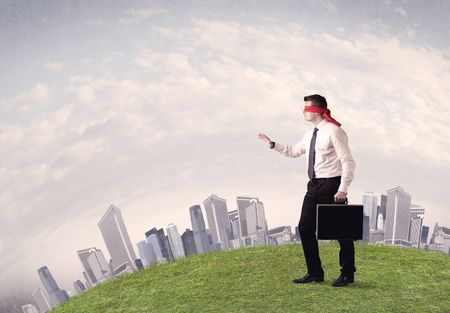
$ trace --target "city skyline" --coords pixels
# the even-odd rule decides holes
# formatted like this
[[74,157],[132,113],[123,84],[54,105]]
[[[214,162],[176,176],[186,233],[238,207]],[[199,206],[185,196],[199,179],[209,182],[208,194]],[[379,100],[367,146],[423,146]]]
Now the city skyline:
[[[402,187],[398,186],[386,191],[386,195],[381,194],[380,198],[386,197],[387,211],[385,223],[390,225],[387,229],[387,237],[373,241],[369,231],[369,225],[372,225],[372,219],[378,220],[376,213],[371,213],[374,205],[376,210],[383,210],[378,204],[378,197],[371,192],[365,192],[362,196],[363,203],[368,204],[369,209],[364,208],[367,221],[365,238],[361,242],[370,241],[388,244],[405,245],[418,248],[422,240],[422,222],[425,212],[423,207],[411,203],[412,196],[405,192]],[[264,214],[263,204],[258,197],[252,197],[236,196],[237,207],[243,207],[243,216],[248,222],[248,234],[238,239],[242,242],[233,248],[231,242],[235,238],[232,231],[228,233],[228,243],[217,245],[217,249],[230,249],[241,248],[246,246],[280,244],[297,241],[291,231],[291,226],[279,226],[268,230]],[[77,251],[78,256],[86,271],[84,272],[86,283],[92,286],[114,278],[110,270],[111,269],[101,251],[95,247]],[[174,251],[174,258],[185,257],[199,252],[188,253],[189,245],[195,249],[194,232],[188,227],[181,237],[174,223],[169,223],[166,229],[166,236],[169,240],[169,250]],[[135,243],[144,266],[153,266],[157,260],[156,254],[161,257],[161,252],[155,232],[157,228],[153,228],[149,231],[145,232],[146,240]],[[44,287],[52,292],[45,295],[40,288],[33,295],[40,308],[42,302],[52,299],[54,307],[65,301],[64,294],[68,297],[66,292],[62,289],[61,299],[56,299],[52,294],[54,289],[61,293],[52,275],[48,271],[47,266],[43,266],[38,271]],[[227,210],[226,199],[220,198],[216,194],[212,194],[203,201],[203,210],[210,210],[210,222],[215,228],[219,224],[212,212],[215,205],[221,210],[225,210],[229,226],[233,225],[233,218],[229,217],[239,210]],[[115,243],[108,237],[103,237],[104,240],[115,246],[128,236],[125,223],[121,217],[121,209],[111,203],[99,224],[109,216],[119,216],[117,224],[121,225],[121,236],[116,236]],[[197,217],[202,215],[202,208],[198,205],[191,205],[187,211],[190,218],[192,230],[198,226],[198,222],[192,213],[199,209],[201,210],[196,213]],[[143,242],[147,244],[153,243],[154,248],[151,244],[153,262],[144,261],[146,256],[140,246]],[[84,285],[79,279],[73,282],[73,293],[79,294],[85,289]],[[257,224],[262,224],[261,230],[265,233],[264,240],[251,236],[258,232]],[[402,230],[407,223],[408,229],[396,235],[395,224],[400,224]],[[190,243],[180,240],[186,235],[190,235]],[[39,300],[35,295],[41,290],[43,300]],[[263,214],[262,217],[249,218],[249,211],[256,216]],[[398,214],[398,210],[407,210],[407,213]],[[370,226],[370,233],[379,231]],[[212,239],[212,247],[217,244],[217,240]],[[257,212],[260,205],[263,213]],[[420,218],[419,227],[417,223],[416,218]],[[412,236],[412,232],[417,232],[418,226],[418,233]],[[417,241],[410,241],[413,237]],[[243,201],[248,203],[242,206]],[[91,273],[89,278],[86,272]],[[43,276],[41,272],[48,273]],[[133,260],[134,265],[138,260]],[[119,259],[123,258],[119,253]],[[428,234],[428,227],[425,232]],[[449,246],[450,242],[444,245]],[[450,255],[450,248],[447,254]],[[117,251],[112,252],[117,255]],[[111,264],[115,263],[111,259]]]
[[228,210],[238,210],[234,199],[238,195],[258,196],[264,203],[264,211],[269,228],[298,223],[307,179],[304,159],[289,160],[272,151],[257,138],[258,133],[265,132],[275,141],[294,144],[311,126],[302,117],[303,96],[318,93],[326,96],[332,113],[346,131],[357,166],[349,192],[349,203],[360,203],[363,192],[371,191],[378,195],[395,186],[402,186],[425,211],[423,222],[432,233],[434,222],[449,227],[447,180],[450,172],[450,148],[445,141],[450,135],[449,108],[445,101],[450,97],[450,56],[448,4],[438,1],[423,5],[416,2],[378,1],[373,2],[307,1],[276,2],[215,1],[194,4],[188,1],[123,1],[106,4],[95,0],[84,3],[39,1],[27,3],[6,0],[1,2],[0,101],[0,207],[0,243],[2,276],[0,291],[2,296],[36,289],[36,270],[45,263],[62,288],[69,290],[84,270],[75,251],[95,246],[106,255],[108,251],[96,224],[111,202],[123,209],[132,247],[152,227],[165,228],[173,222],[180,231],[191,227],[185,210],[213,192],[227,200]]

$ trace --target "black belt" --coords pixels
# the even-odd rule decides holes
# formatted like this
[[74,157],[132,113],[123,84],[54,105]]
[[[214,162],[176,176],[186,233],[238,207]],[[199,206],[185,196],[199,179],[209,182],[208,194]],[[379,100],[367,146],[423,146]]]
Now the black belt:
[[341,178],[341,176],[335,176],[337,177],[321,178],[314,178],[310,179],[313,181],[317,181],[332,180],[336,180]]

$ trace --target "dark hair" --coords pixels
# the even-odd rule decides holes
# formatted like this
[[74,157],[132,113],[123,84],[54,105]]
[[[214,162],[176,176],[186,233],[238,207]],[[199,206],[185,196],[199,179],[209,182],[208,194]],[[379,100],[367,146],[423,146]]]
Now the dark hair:
[[317,94],[312,94],[314,95],[305,96],[304,99],[305,103],[307,101],[311,101],[312,106],[324,108],[327,108],[327,102],[325,98],[325,97],[322,96]]

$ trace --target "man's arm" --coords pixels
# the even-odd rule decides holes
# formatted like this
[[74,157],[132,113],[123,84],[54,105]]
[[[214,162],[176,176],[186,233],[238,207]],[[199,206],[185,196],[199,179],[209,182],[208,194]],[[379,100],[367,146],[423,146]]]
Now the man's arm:
[[295,158],[300,156],[306,152],[306,151],[304,143],[304,138],[293,146],[291,145],[285,145],[271,141],[268,136],[262,133],[259,133],[259,138],[266,142],[271,150],[272,149],[273,149],[289,157]]
[[337,155],[341,162],[342,166],[342,172],[341,183],[339,187],[338,191],[347,193],[349,187],[354,177],[354,172],[356,165],[348,145],[348,138],[344,130],[339,127],[331,136],[331,140]]

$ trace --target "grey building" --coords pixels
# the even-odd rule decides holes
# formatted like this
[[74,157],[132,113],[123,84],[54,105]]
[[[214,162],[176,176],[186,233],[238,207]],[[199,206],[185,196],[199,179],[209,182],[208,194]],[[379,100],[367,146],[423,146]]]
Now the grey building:
[[92,286],[93,285],[97,284],[97,280],[87,260],[88,257],[92,249],[97,249],[94,247],[90,248],[89,248],[77,251],[77,254],[87,275],[87,278],[85,277],[86,281],[87,279]]
[[420,247],[422,248],[426,248],[428,246],[428,242],[429,228],[428,226],[422,226],[421,241]]
[[143,264],[143,266],[148,266],[156,263],[157,261],[157,257],[152,244],[147,240],[142,240],[137,243],[138,252]]
[[111,265],[114,276],[119,275],[123,272],[135,269],[134,260],[136,260],[136,256],[131,242],[120,210],[119,208],[112,204],[101,219],[98,224],[102,235],[110,256],[112,260]]
[[385,226],[386,214],[387,196],[382,194],[380,198],[380,204],[381,205],[377,206],[377,224],[376,229],[380,230],[384,230]]
[[423,222],[425,211],[425,209],[419,206],[413,204],[411,207],[410,214],[410,220],[409,237],[409,241],[413,247],[417,247],[418,248],[420,247]]
[[208,252],[210,248],[204,219],[200,205],[194,205],[189,208],[192,229],[194,236],[195,244],[197,253],[204,253]]
[[370,217],[364,214],[363,217],[363,235],[362,242],[366,242],[365,243],[369,242],[370,238]]
[[39,309],[40,313],[44,313],[51,310],[54,306],[49,299],[48,295],[47,294],[42,288],[38,288],[32,295],[34,300],[36,303]]
[[162,228],[158,230],[156,228],[152,228],[152,229],[146,232],[145,234],[146,238],[148,238],[153,234],[155,235],[158,241],[158,244],[160,248],[162,255],[162,257],[169,261],[174,259],[172,251],[170,246],[169,241]]
[[93,273],[95,277],[97,284],[114,278],[109,264],[103,254],[101,250],[94,248],[89,251],[87,258],[87,262]]
[[216,247],[220,247],[222,249],[230,249],[229,241],[231,234],[231,229],[229,221],[226,200],[218,197],[218,196],[213,194],[203,201],[208,222],[210,232],[212,236],[213,242]]
[[93,285],[87,273],[85,272],[87,271],[83,271],[83,276],[85,280],[85,285],[87,289],[89,289],[93,287]]
[[241,230],[239,216],[238,210],[233,210],[228,213],[231,230],[230,237],[230,246],[233,248],[239,248],[242,246],[241,235]]
[[42,284],[48,295],[50,301],[54,307],[59,305],[63,303],[68,299],[67,294],[64,293],[58,286],[52,275],[48,269],[46,265],[38,269],[38,274],[41,280]]
[[183,248],[183,244],[179,233],[175,224],[171,222],[166,229],[167,235],[172,251],[173,255],[175,259],[185,257],[185,253]]
[[396,187],[387,191],[386,217],[385,230],[385,243],[389,244],[398,245],[410,246],[409,237],[410,216],[411,200],[411,196],[400,187]]
[[365,192],[362,197],[362,201],[364,209],[364,214],[369,217],[369,222],[370,230],[375,230],[377,225],[377,217],[378,219],[377,212],[377,196],[372,193],[374,192]]
[[[268,245],[268,228],[265,216],[264,206],[262,202],[257,198],[251,198],[249,201],[240,203],[241,207],[239,211],[239,217],[245,219],[246,223],[245,231],[246,231],[245,236],[242,232],[244,246],[249,246],[249,241],[251,246],[258,245]],[[252,238],[251,240],[247,240],[250,235]],[[248,205],[244,208],[242,208],[246,203]]]
[[79,280],[75,280],[77,281],[73,282],[73,286],[75,291],[79,294],[81,294],[84,290],[85,292],[86,288],[85,285]]
[[[186,256],[193,255],[197,254],[196,246],[194,236],[194,232],[189,229],[186,229],[184,233],[183,233],[181,237],[185,254]],[[206,235],[206,230],[205,233]]]
[[242,196],[238,196],[237,199],[237,205],[240,225],[241,231],[240,230],[241,235],[241,239],[242,238],[248,235],[247,227],[246,212],[245,213],[246,208],[250,205],[250,201],[254,199],[258,200],[257,198],[251,197]]
[[239,215],[238,210],[233,210],[228,213],[231,229],[230,239],[237,239],[241,238],[241,232],[239,220]]

